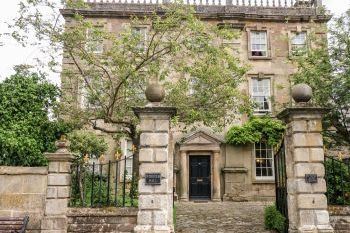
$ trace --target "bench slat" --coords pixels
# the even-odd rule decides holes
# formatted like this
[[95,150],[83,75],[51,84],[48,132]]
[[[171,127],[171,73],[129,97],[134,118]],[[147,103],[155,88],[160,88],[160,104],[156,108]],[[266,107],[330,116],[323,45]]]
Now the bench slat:
[[24,219],[23,217],[0,217],[0,221],[9,221],[7,220],[12,221],[22,221],[23,223]]
[[20,225],[0,225],[0,230],[21,230],[22,226]]

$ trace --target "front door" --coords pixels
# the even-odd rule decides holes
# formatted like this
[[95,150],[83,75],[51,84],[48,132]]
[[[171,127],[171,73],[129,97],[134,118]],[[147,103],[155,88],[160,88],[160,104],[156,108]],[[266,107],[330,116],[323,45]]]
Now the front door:
[[211,193],[211,188],[210,165],[210,156],[190,156],[189,158],[190,170],[190,174],[189,178],[190,188],[189,192],[191,200],[192,199],[210,199]]

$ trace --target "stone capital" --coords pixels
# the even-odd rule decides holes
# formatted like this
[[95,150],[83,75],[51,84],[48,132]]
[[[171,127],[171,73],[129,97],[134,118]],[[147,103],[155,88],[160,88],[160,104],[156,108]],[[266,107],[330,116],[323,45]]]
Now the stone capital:
[[313,119],[322,119],[323,115],[329,111],[329,109],[320,107],[314,107],[304,106],[306,107],[299,106],[295,106],[297,107],[293,107],[287,108],[282,111],[276,115],[277,118],[285,122],[286,123],[288,123],[294,120],[301,119],[306,119],[304,120]]
[[74,156],[70,153],[45,153],[45,155],[49,162],[72,162],[74,158]]
[[143,115],[167,115],[170,117],[176,115],[176,109],[175,107],[161,106],[148,106],[144,107],[134,107],[133,110],[135,114],[138,118]]

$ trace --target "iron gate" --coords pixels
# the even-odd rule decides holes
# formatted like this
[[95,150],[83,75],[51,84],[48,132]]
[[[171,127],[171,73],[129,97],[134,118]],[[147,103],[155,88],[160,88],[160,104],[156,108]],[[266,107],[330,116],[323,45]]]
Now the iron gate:
[[281,145],[277,153],[276,153],[274,157],[275,177],[276,202],[276,206],[278,210],[286,219],[285,228],[283,232],[288,233],[289,224],[288,217],[287,193],[287,184],[286,167],[285,148],[284,144],[284,140],[283,140]]

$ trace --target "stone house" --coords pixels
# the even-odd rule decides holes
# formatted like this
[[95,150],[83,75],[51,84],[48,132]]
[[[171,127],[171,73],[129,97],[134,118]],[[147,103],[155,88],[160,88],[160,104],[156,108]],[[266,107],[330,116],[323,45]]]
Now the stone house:
[[[231,41],[225,41],[238,51],[238,56],[251,67],[246,76],[246,81],[240,85],[240,89],[249,95],[256,103],[255,115],[269,115],[273,117],[284,107],[292,104],[290,93],[291,81],[289,76],[297,70],[292,58],[298,55],[298,50],[309,47],[308,39],[309,35],[326,36],[326,24],[330,18],[325,12],[321,0],[265,0],[261,1],[251,0],[209,0],[192,1],[187,0],[187,4],[193,4],[198,15],[205,21],[214,22],[218,25],[226,24],[241,32],[239,38]],[[185,134],[174,129],[171,143],[174,155],[175,191],[179,199],[185,201],[195,199],[207,199],[215,201],[228,200],[242,201],[247,200],[272,200],[275,195],[273,149],[263,142],[254,145],[234,146],[225,144],[224,137],[225,132],[218,134],[207,128],[200,128],[196,131]],[[119,30],[123,25],[127,25],[132,15],[142,15],[152,12],[157,4],[161,4],[166,1],[145,0],[137,1],[114,1],[89,0],[90,9],[80,12],[86,17],[101,22],[110,30]],[[62,9],[61,13],[67,20],[73,15],[74,9]],[[132,146],[126,138],[122,143],[122,149],[124,157],[128,152],[127,148]],[[115,144],[110,136],[106,135],[111,146],[108,153],[113,156],[115,152]],[[145,28],[140,26],[132,29],[139,33],[146,34]],[[236,124],[242,124],[248,119],[242,115]],[[68,60],[63,59],[63,69],[69,66]],[[103,52],[103,46],[98,46],[96,52]],[[83,105],[83,98],[76,98]]]

